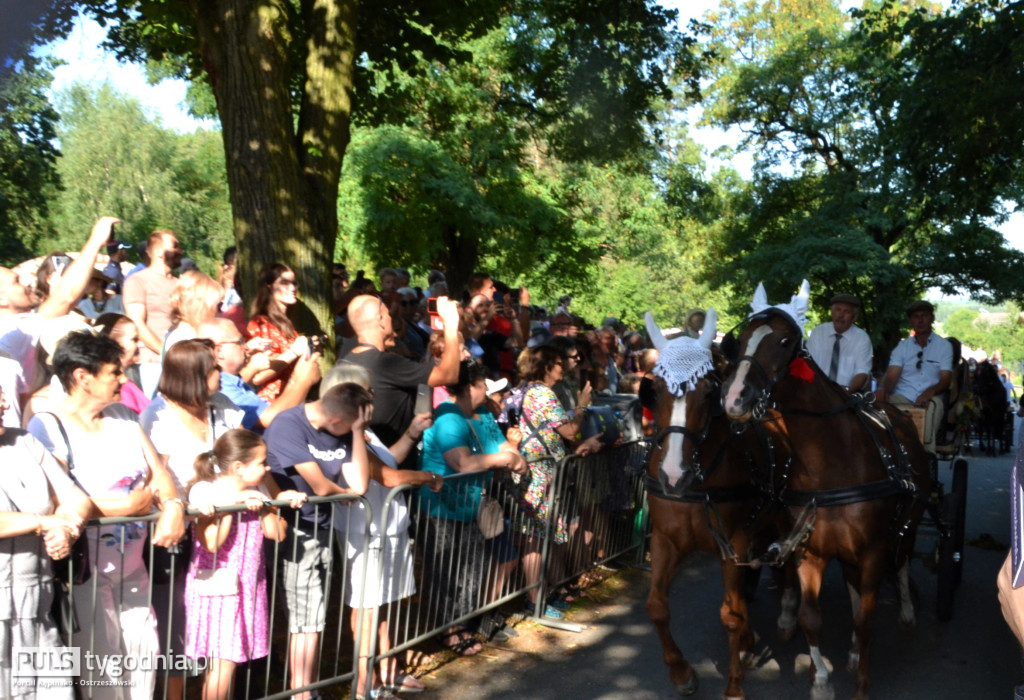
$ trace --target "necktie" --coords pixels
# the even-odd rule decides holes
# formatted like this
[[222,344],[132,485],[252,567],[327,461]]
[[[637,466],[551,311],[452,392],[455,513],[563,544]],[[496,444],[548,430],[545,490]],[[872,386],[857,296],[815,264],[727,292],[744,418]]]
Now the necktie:
[[831,355],[830,368],[829,366],[828,376],[830,380],[835,381],[837,376],[840,350],[840,342],[843,334],[836,333]]

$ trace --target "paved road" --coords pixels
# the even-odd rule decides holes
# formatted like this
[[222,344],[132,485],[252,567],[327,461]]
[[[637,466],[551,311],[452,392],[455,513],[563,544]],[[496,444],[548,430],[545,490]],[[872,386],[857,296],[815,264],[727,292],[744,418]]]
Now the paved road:
[[[967,455],[970,467],[966,539],[977,543],[966,548],[963,582],[958,590],[952,622],[939,623],[935,616],[936,577],[918,560],[913,563],[912,580],[917,595],[918,625],[908,632],[898,629],[895,591],[886,586],[878,609],[876,638],[872,658],[872,698],[889,700],[1010,698],[1012,685],[1024,677],[1020,651],[1004,624],[996,598],[994,580],[1007,550],[978,547],[990,536],[1003,544],[1009,541],[1009,472],[1013,456],[990,458]],[[545,632],[561,641],[546,657],[488,649],[467,673],[442,671],[432,683],[437,698],[500,698],[638,700],[675,697],[660,657],[660,648],[644,609],[646,576],[617,604],[599,608],[583,633]],[[700,674],[702,684],[696,698],[721,698],[727,664],[725,637],[717,615],[722,595],[717,560],[700,554],[687,561],[673,585],[673,631],[685,654]],[[782,699],[807,697],[806,648],[802,635],[787,643],[779,642],[774,632],[779,600],[764,576],[752,607],[753,626],[761,635],[759,664],[747,673],[745,689],[749,698]],[[844,667],[852,629],[850,607],[837,565],[828,569],[822,592],[824,623],[821,650],[837,669],[833,676],[837,699],[853,696],[854,678]],[[948,465],[939,465],[947,486],[950,476]],[[918,550],[927,547],[925,534],[919,537]]]

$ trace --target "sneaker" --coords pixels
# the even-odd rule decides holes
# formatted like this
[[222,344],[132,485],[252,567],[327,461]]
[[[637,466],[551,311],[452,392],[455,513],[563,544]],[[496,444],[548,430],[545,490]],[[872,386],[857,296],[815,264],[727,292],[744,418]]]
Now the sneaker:
[[[542,612],[542,616],[551,619],[559,620],[564,619],[565,613],[549,604],[545,604]],[[533,615],[535,608],[535,604],[527,599],[525,610],[528,615]]]

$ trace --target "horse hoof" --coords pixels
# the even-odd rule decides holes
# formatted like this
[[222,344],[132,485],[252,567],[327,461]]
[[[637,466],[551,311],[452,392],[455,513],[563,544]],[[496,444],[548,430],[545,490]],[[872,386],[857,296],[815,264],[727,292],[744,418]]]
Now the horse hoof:
[[784,642],[787,642],[793,639],[796,635],[798,628],[797,624],[793,626],[788,628],[779,627],[778,630],[779,639]]
[[860,657],[858,653],[851,652],[848,657],[847,670],[852,672],[857,670],[859,666],[860,661]]
[[916,616],[905,620],[901,617],[898,621],[899,629],[904,632],[913,630],[916,626]]
[[753,652],[747,651],[741,651],[739,655],[740,664],[746,668],[753,668],[755,664],[757,657]]
[[811,687],[810,700],[834,700],[835,696],[834,687],[829,683],[824,684],[816,684]]
[[691,669],[691,673],[689,681],[684,684],[677,684],[675,687],[676,692],[681,696],[690,696],[697,692],[699,685],[698,677],[695,671]]

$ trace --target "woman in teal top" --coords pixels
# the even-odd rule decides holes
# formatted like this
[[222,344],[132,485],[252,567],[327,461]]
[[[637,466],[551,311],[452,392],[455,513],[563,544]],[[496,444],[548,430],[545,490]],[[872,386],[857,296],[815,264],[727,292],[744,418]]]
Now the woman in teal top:
[[[421,468],[447,477],[470,472],[480,472],[474,476],[447,479],[439,494],[425,489],[420,492],[421,506],[430,517],[420,519],[425,530],[422,537],[427,553],[428,569],[422,599],[438,604],[435,613],[439,621],[457,619],[486,603],[484,595],[493,596],[495,588],[488,594],[484,592],[483,581],[503,581],[515,564],[515,559],[493,566],[486,543],[475,521],[482,491],[490,482],[490,470],[509,469],[519,474],[526,474],[526,462],[516,449],[504,440],[491,415],[485,410],[478,414],[476,410],[486,400],[486,369],[472,360],[461,363],[458,383],[448,387],[450,398],[437,408],[434,424],[424,434]],[[464,627],[450,627],[444,635],[441,642],[467,656],[479,652],[481,647]]]

